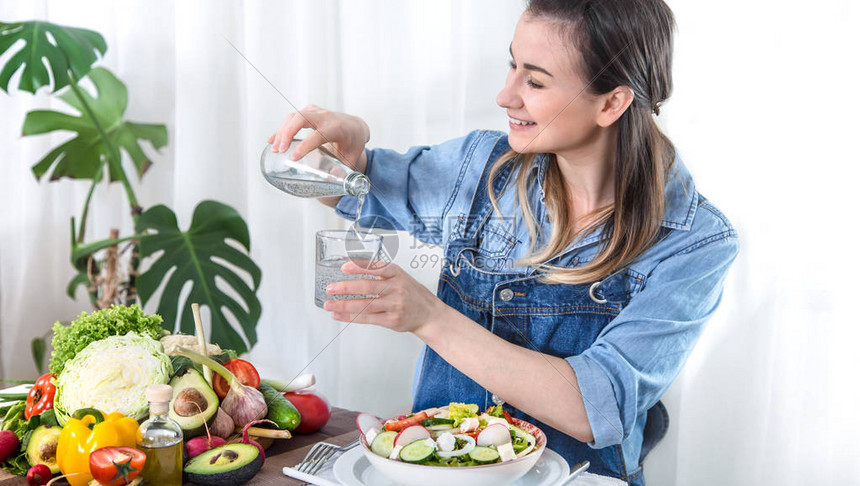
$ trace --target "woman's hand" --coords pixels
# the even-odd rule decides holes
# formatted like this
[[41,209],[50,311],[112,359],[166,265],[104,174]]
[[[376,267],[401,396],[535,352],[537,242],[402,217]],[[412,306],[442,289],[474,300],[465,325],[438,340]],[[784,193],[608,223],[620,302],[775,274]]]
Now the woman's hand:
[[360,172],[364,172],[366,165],[366,157],[364,157],[364,148],[370,137],[369,127],[361,118],[346,114],[326,110],[314,105],[308,105],[299,111],[288,115],[280,127],[268,140],[274,152],[283,152],[287,150],[293,139],[301,128],[311,128],[315,130],[299,144],[291,155],[292,160],[297,160],[323,144],[330,143],[333,149],[332,153],[348,166]]
[[324,309],[331,312],[334,320],[379,325],[400,332],[417,332],[448,311],[449,307],[397,265],[390,263],[380,268],[366,268],[353,262],[346,262],[341,269],[344,273],[372,275],[379,278],[376,280],[366,279],[336,282],[328,286],[327,292],[332,295],[375,295],[379,297],[331,301],[325,302]]

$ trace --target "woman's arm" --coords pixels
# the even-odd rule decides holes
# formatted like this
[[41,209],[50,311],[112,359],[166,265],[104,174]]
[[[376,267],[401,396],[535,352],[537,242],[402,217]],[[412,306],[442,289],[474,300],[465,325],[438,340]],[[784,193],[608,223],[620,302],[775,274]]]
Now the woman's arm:
[[509,403],[557,429],[583,442],[590,442],[593,438],[582,396],[579,391],[576,375],[571,367],[564,359],[540,353],[513,344],[493,334],[443,302],[394,263],[377,270],[362,268],[354,263],[346,263],[341,269],[346,273],[376,274],[381,280],[359,280],[339,282],[330,285],[327,290],[331,294],[359,294],[380,295],[374,299],[327,301],[324,308],[332,312],[334,320],[376,324],[401,332],[412,332],[453,366]]
[[452,308],[442,304],[434,315],[433,322],[414,331],[417,336],[449,363],[479,384],[515,407],[526,412],[554,428],[583,442],[592,442],[593,435],[577,380],[576,374],[568,362],[561,358],[537,352],[511,343],[495,335]]

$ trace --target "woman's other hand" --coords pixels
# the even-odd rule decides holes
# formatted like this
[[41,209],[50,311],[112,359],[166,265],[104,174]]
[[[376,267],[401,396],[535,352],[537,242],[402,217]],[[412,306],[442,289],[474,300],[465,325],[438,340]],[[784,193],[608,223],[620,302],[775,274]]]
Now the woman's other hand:
[[366,165],[366,158],[364,154],[364,148],[370,137],[369,127],[361,118],[343,113],[329,111],[314,105],[309,105],[296,112],[289,114],[280,127],[268,140],[274,152],[283,152],[287,150],[299,130],[303,128],[311,128],[315,130],[299,144],[291,155],[292,160],[297,160],[323,144],[331,144],[333,154],[348,166],[360,172],[364,172]]
[[377,280],[365,279],[336,282],[328,286],[327,292],[332,295],[375,295],[379,297],[342,300],[332,300],[325,302],[324,309],[331,312],[334,320],[379,325],[400,332],[418,332],[431,321],[437,319],[449,309],[441,300],[397,265],[392,263],[376,268],[367,268],[354,262],[347,262],[341,267],[343,272],[349,274],[361,274],[377,276]]

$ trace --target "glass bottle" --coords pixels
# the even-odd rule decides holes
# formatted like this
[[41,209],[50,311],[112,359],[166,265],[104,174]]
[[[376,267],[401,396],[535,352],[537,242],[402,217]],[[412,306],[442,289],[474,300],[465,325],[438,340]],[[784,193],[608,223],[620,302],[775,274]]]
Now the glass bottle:
[[286,152],[272,152],[272,144],[267,144],[261,155],[261,170],[267,181],[279,189],[294,196],[312,198],[347,195],[361,197],[370,191],[370,182],[365,175],[352,169],[340,161],[326,148],[320,147],[312,151],[297,161],[293,161],[290,156],[302,139],[294,139]]
[[152,385],[147,388],[145,396],[150,403],[150,418],[140,425],[138,435],[138,448],[145,453],[147,458],[141,475],[145,484],[150,484],[162,486],[181,486],[183,475],[183,433],[181,427],[168,416],[169,404],[172,398],[172,386],[166,385]]

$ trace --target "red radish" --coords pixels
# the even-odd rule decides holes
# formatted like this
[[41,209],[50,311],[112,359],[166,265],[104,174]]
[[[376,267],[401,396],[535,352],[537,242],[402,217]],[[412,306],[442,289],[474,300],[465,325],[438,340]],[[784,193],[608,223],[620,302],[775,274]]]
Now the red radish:
[[[201,436],[195,437],[186,442],[185,447],[185,451],[188,459],[193,458],[202,453],[216,447],[226,444],[226,440],[224,438],[217,436],[213,437],[208,425],[204,420],[204,425],[206,432],[206,437]],[[192,402],[197,408],[200,414],[203,413],[200,406],[196,403]],[[230,420],[230,425],[233,426],[232,419]],[[221,411],[219,406],[218,412],[220,415]]]
[[395,437],[394,442],[394,446],[405,446],[417,440],[425,439],[431,437],[430,432],[424,427],[420,425],[414,425],[401,430]]
[[243,438],[242,442],[246,444],[251,444],[257,447],[260,453],[261,458],[264,464],[265,458],[265,454],[264,450],[261,445],[257,442],[253,440],[248,438],[248,429],[251,427],[261,423],[267,423],[273,425],[277,428],[277,424],[270,420],[264,419],[250,422],[244,426],[243,431]]
[[20,440],[14,432],[9,430],[0,431],[0,462],[3,462],[19,452],[20,444]]
[[487,446],[491,445],[495,446],[499,446],[506,443],[511,443],[512,441],[509,428],[501,423],[495,423],[488,426],[479,433],[477,437],[477,445],[482,446]]
[[372,429],[376,429],[378,434],[383,428],[383,423],[376,417],[367,413],[361,413],[357,416],[356,421],[357,425],[362,434],[365,435]]
[[205,437],[207,436],[199,436],[191,439],[186,442],[185,447],[188,459],[193,458],[204,452],[216,447],[226,444],[226,440],[217,436]]
[[44,486],[50,481],[52,474],[49,467],[44,464],[38,464],[31,467],[27,473],[26,478],[28,485],[33,486]]

